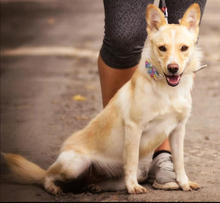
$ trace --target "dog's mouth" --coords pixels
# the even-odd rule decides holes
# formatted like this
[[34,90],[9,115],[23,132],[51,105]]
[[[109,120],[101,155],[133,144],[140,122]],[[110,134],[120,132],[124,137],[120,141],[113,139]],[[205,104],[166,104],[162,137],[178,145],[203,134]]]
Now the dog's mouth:
[[182,74],[178,75],[168,75],[164,74],[166,78],[166,80],[168,84],[169,85],[173,87],[178,85],[180,81],[181,77]]

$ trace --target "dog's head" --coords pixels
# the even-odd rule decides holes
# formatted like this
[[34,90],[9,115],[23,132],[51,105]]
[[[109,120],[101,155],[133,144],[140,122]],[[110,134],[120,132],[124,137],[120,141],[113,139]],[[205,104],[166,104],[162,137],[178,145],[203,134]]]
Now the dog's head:
[[147,7],[146,17],[147,23],[147,27],[148,37],[150,41],[151,45],[151,61],[156,67],[158,72],[166,77],[167,83],[171,86],[177,86],[185,69],[187,64],[190,60],[190,56],[193,54],[194,48],[195,43],[196,43],[199,31],[200,13],[200,8],[198,4],[194,3],[187,9],[181,20],[179,20],[179,24],[167,24],[164,15],[159,8],[152,4]]

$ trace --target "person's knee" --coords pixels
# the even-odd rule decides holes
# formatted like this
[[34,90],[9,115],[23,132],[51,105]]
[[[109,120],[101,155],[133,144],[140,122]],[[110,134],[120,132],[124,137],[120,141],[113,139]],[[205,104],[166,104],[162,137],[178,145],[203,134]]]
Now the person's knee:
[[139,62],[146,38],[147,35],[146,32],[135,32],[129,31],[129,33],[114,34],[111,36],[105,36],[104,38],[102,47],[100,53],[103,60],[107,65],[113,68],[123,69],[132,67],[138,64],[138,62]]

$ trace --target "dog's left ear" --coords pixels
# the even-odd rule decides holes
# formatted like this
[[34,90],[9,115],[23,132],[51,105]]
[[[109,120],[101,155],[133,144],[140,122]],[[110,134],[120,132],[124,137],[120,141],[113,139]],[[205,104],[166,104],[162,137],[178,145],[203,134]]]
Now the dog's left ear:
[[187,9],[182,19],[179,20],[180,25],[182,25],[186,26],[189,31],[193,34],[194,38],[195,42],[196,41],[198,36],[199,31],[200,15],[201,17],[200,9],[199,5],[196,3],[194,3]]
[[147,29],[148,35],[152,32],[154,32],[158,30],[159,30],[159,28],[163,25],[167,24],[166,20],[165,19],[164,15],[160,9],[158,7],[153,4],[149,4],[147,8],[146,13]]

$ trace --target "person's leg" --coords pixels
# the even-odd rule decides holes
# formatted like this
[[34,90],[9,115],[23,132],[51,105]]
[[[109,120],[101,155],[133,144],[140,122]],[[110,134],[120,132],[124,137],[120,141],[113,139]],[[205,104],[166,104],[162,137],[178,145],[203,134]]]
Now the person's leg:
[[154,0],[115,0],[111,1],[107,0],[103,0],[105,15],[105,33],[102,46],[100,52],[98,59],[98,68],[100,77],[100,81],[102,93],[103,104],[104,108],[110,100],[115,94],[132,76],[138,65],[147,35],[146,29],[146,25],[145,14],[147,5],[154,2]]
[[171,151],[169,143],[169,139],[167,138],[154,152],[154,153],[158,152],[162,150],[165,150],[170,152]]
[[171,0],[165,0],[168,12],[168,23],[172,23],[177,24],[179,23],[179,19],[181,19],[182,18],[184,13],[187,9],[188,7],[194,3],[198,3],[200,7],[201,15],[201,17],[200,24],[201,22],[204,11],[207,0],[186,0],[188,1],[178,0],[173,1]]
[[128,81],[129,81],[136,69],[138,65],[128,69],[116,69],[109,67],[111,66],[107,66],[99,54],[98,61],[98,67],[99,71],[101,88],[102,94],[103,107],[105,107],[118,90]]

